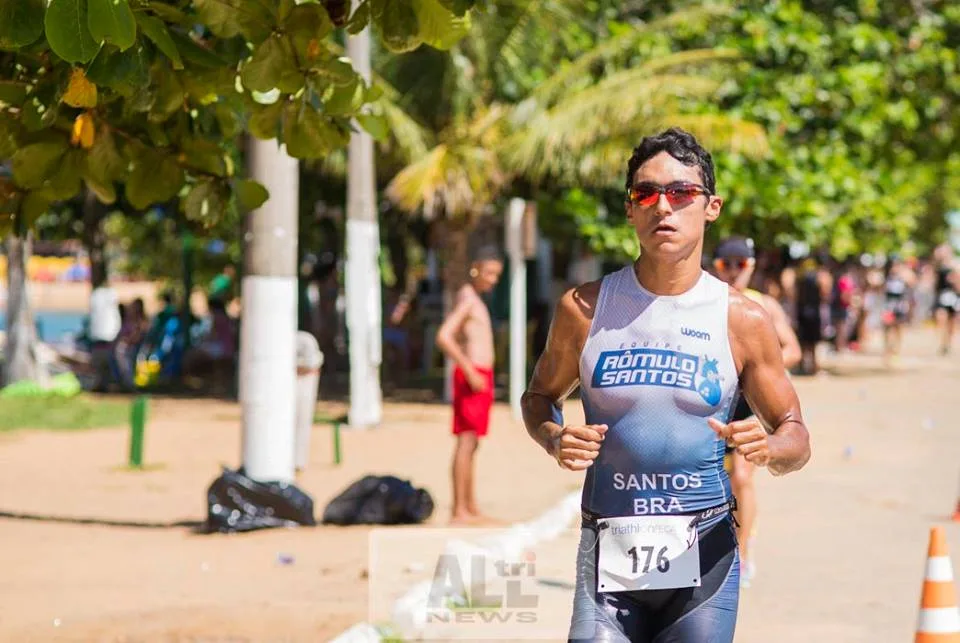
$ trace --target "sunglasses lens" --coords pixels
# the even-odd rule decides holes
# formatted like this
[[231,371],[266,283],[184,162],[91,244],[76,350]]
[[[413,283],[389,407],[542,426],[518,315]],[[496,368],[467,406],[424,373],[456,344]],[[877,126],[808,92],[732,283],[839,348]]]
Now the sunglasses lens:
[[[675,185],[662,190],[671,205],[686,204],[704,192],[699,186],[691,185]],[[631,190],[630,195],[631,201],[635,204],[645,207],[650,207],[658,202],[661,190],[653,186],[642,185],[636,187]]]
[[667,192],[668,201],[672,204],[683,203],[691,200],[697,196],[700,192],[698,188],[684,186],[669,189]]
[[632,198],[633,202],[640,206],[647,207],[656,203],[659,197],[659,192],[649,188],[641,188],[639,189],[635,189],[632,193]]
[[732,260],[728,259],[717,259],[717,266],[719,270],[726,270],[735,267],[741,270],[745,269],[748,265],[749,261],[741,258],[741,259]]

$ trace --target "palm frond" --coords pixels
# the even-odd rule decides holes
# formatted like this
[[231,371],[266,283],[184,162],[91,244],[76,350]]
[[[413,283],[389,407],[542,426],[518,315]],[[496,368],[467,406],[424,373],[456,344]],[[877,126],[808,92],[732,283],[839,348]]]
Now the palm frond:
[[502,4],[513,6],[519,13],[515,21],[507,27],[498,47],[499,54],[494,63],[505,77],[515,77],[527,67],[527,62],[537,51],[542,51],[545,44],[542,39],[546,33],[561,38],[571,24],[578,21],[578,9],[582,8],[582,0],[507,0]]
[[[627,162],[638,139],[619,137],[619,138],[603,141],[593,146],[566,167],[560,168],[559,180],[565,183],[578,183],[591,186],[619,188],[622,184]],[[661,123],[654,118],[649,127],[650,132],[657,131]]]
[[441,206],[448,216],[459,216],[474,212],[492,201],[504,180],[494,151],[468,144],[453,147],[442,144],[437,146],[421,159],[409,165],[398,173],[386,188],[386,195],[401,209],[412,214],[421,210],[429,219]]
[[640,73],[651,75],[665,72],[677,68],[684,68],[683,71],[689,73],[690,69],[695,66],[716,63],[730,62],[742,58],[741,52],[732,48],[705,48],[699,49],[685,50],[674,52],[651,59],[634,68]]
[[426,154],[430,144],[430,133],[394,102],[381,97],[379,101],[384,117],[388,124],[396,156],[404,162],[409,162]]
[[635,69],[616,74],[598,85],[570,96],[553,110],[536,115],[507,138],[503,146],[506,165],[514,171],[528,175],[535,180],[552,171],[558,161],[567,156],[577,158],[598,142],[619,136],[636,128],[638,124],[679,111],[678,98],[710,96],[720,84],[718,80],[704,77],[667,74],[633,80],[636,75]]
[[447,151],[447,147],[442,144],[435,147],[420,159],[413,162],[400,171],[388,185],[386,189],[386,195],[401,209],[410,213],[415,212],[422,208],[427,211],[433,210],[433,204],[437,191],[441,188],[443,177],[443,166]]
[[731,12],[730,7],[722,5],[707,5],[701,7],[679,10],[645,24],[638,25],[633,29],[611,38],[558,69],[551,77],[534,91],[531,97],[543,105],[549,105],[578,80],[589,76],[590,69],[600,61],[611,59],[635,47],[640,39],[652,33],[657,33],[681,25],[721,15],[725,15]]
[[508,112],[505,106],[495,103],[486,108],[479,109],[472,122],[467,125],[465,133],[466,139],[480,142],[489,146],[496,143],[497,133],[496,128],[507,115]]
[[548,175],[560,184],[573,185],[586,185],[601,188],[620,188],[624,181],[624,173],[631,151],[644,136],[654,134],[672,126],[682,127],[693,133],[707,149],[733,151],[752,157],[759,157],[768,153],[768,141],[762,126],[737,118],[711,114],[682,114],[670,109],[643,119],[638,119],[632,127],[624,129],[615,136],[598,140],[574,154],[560,154],[545,158],[535,174],[527,174],[540,180]]
[[769,140],[763,127],[756,123],[737,118],[714,114],[678,114],[671,117],[671,124],[688,130],[704,144],[709,147],[738,153],[751,158],[763,158],[770,153]]

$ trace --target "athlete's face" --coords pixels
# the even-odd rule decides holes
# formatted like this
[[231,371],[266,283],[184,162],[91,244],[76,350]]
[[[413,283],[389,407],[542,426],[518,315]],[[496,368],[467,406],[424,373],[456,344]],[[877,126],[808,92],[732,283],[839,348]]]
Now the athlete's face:
[[491,291],[495,287],[499,280],[503,269],[503,265],[501,261],[491,259],[474,263],[471,272],[473,287],[480,293],[485,293]]
[[716,220],[719,215],[722,204],[722,198],[707,194],[698,166],[688,166],[664,151],[650,158],[638,168],[633,178],[634,195],[639,197],[648,192],[650,187],[668,188],[667,194],[659,193],[655,202],[648,204],[645,200],[627,197],[626,215],[636,231],[641,246],[644,252],[687,255],[702,244],[706,223]]
[[718,278],[729,284],[733,284],[744,270],[748,269],[750,259],[746,257],[726,257],[716,259],[713,264]]

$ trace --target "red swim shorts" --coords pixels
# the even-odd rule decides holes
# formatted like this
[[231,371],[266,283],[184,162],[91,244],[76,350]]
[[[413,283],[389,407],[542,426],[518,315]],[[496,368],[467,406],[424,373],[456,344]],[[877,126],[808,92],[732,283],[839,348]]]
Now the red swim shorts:
[[479,437],[485,436],[488,431],[490,412],[494,399],[494,374],[491,368],[474,367],[487,383],[486,389],[476,393],[470,386],[461,368],[456,365],[453,375],[453,434],[457,435],[464,432],[473,432]]

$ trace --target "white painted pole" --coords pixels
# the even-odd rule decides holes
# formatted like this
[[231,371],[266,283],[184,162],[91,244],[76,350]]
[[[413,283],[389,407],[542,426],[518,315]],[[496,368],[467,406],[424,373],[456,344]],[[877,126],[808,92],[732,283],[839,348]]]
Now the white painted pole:
[[510,201],[507,214],[506,243],[510,264],[510,313],[509,324],[510,336],[509,340],[510,370],[510,404],[515,419],[521,419],[520,399],[526,385],[526,330],[527,318],[526,301],[527,297],[526,278],[526,267],[522,239],[523,220],[526,204],[523,199],[515,198]]
[[[346,245],[346,318],[348,334],[350,369],[350,402],[348,422],[350,428],[363,429],[378,426],[382,417],[382,395],[380,381],[382,316],[379,260],[380,242],[377,216],[373,142],[370,135],[355,125],[355,130],[351,135],[349,147],[347,187],[348,191]],[[356,71],[369,82],[371,77],[370,50],[370,27],[355,36],[348,36],[347,45],[348,54]],[[358,0],[353,0],[354,10],[359,4]]]
[[298,161],[288,156],[275,140],[261,140],[249,137],[251,175],[265,186],[271,196],[260,208],[248,215],[244,251],[245,270],[241,285],[242,311],[240,346],[239,394],[242,412],[243,436],[242,455],[245,472],[253,480],[293,482],[296,392],[297,270],[298,204]]

